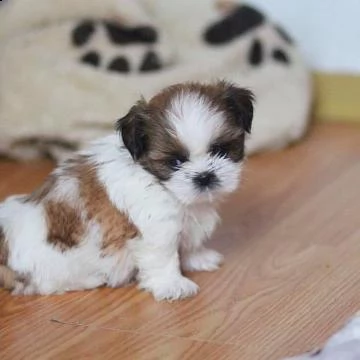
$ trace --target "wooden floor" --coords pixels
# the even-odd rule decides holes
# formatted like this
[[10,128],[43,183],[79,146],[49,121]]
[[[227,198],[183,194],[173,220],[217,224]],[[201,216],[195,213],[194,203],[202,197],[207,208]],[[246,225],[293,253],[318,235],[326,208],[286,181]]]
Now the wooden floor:
[[[217,273],[198,273],[189,275],[201,286],[201,293],[193,299],[172,303],[156,303],[151,296],[132,287],[114,290],[104,289],[50,297],[29,297],[15,298],[0,290],[0,359],[121,359],[150,360],[154,359],[209,360],[273,360],[310,349],[318,345],[338,328],[346,319],[360,308],[360,128],[355,125],[318,125],[303,143],[281,152],[257,156],[249,159],[243,187],[223,208],[223,223],[214,238],[212,245],[226,255],[226,263]],[[41,181],[51,168],[51,164],[19,165],[0,162],[0,199],[10,194],[30,191]]]

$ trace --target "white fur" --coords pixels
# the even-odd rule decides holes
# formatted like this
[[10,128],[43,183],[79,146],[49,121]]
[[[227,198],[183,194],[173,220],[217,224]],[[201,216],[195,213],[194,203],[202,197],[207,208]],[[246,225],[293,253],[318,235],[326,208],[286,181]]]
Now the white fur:
[[209,170],[214,172],[222,186],[220,189],[222,194],[226,193],[230,193],[236,189],[240,180],[241,169],[241,165],[233,163],[232,161],[226,158],[216,157],[212,157],[207,154],[202,155],[183,165],[182,169],[175,173],[165,184],[184,204],[191,204],[196,198],[199,201],[210,202],[210,203],[216,200],[217,190],[201,192],[193,185],[193,177],[197,174]]
[[221,130],[225,120],[225,115],[211,107],[206,98],[195,92],[191,93],[181,93],[173,99],[167,112],[168,119],[175,129],[176,135],[179,139],[189,150],[191,155],[195,157],[207,152],[207,147],[211,141],[221,134]]
[[215,250],[209,249],[203,247],[195,251],[188,254],[187,253],[182,262],[182,266],[184,270],[191,271],[214,271],[218,269],[221,264],[223,260],[223,256]]

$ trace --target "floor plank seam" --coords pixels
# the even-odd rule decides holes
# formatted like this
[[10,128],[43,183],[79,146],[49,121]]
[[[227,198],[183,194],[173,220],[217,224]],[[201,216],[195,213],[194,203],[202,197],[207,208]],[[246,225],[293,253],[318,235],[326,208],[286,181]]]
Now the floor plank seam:
[[[92,324],[87,324],[79,321],[73,322],[66,322],[58,319],[52,318],[50,322],[58,324],[62,326],[77,327],[83,327],[95,330],[100,330],[118,332],[124,333],[141,336],[147,334],[140,332],[131,330],[127,330],[118,328],[108,327],[97,326]],[[181,336],[170,335],[161,333],[156,333],[156,336],[161,337],[173,339],[193,341],[198,342],[211,344],[216,345],[240,345],[236,343],[226,343],[218,341],[214,341],[203,339],[191,337]]]

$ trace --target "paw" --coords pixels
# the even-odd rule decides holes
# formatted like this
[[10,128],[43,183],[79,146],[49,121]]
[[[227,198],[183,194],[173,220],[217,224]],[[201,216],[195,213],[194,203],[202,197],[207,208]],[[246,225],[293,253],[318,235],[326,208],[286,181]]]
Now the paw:
[[181,261],[182,261],[182,268],[187,271],[214,271],[219,268],[223,261],[223,256],[215,250],[203,248],[203,249],[196,251],[188,253],[183,254]]
[[16,296],[37,295],[59,295],[64,293],[69,290],[63,288],[55,288],[53,285],[49,286],[44,286],[44,284],[38,285],[35,284],[27,281],[17,281],[12,291],[12,295]]
[[199,290],[198,285],[189,279],[180,275],[176,277],[165,277],[153,278],[145,282],[141,282],[139,286],[140,288],[152,293],[154,297],[157,301],[168,300],[168,301],[177,300],[189,297],[196,295]]
[[36,288],[34,285],[30,284],[25,284],[25,283],[20,281],[16,281],[15,285],[12,291],[12,295],[17,296],[34,295],[38,293]]

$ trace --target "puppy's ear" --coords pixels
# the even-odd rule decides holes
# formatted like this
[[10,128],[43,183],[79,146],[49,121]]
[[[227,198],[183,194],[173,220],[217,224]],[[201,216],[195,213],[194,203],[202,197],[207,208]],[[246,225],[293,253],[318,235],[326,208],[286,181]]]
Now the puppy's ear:
[[226,108],[238,125],[242,127],[247,133],[251,132],[252,121],[253,117],[253,109],[254,95],[250,90],[243,88],[238,87],[234,85],[225,82],[221,82],[221,86],[223,89],[223,93],[222,97]]
[[135,161],[139,159],[146,153],[148,146],[148,140],[146,132],[146,119],[148,118],[147,109],[147,104],[143,99],[131,108],[127,115],[117,121],[116,126],[116,130],[120,132],[125,146],[128,150]]

